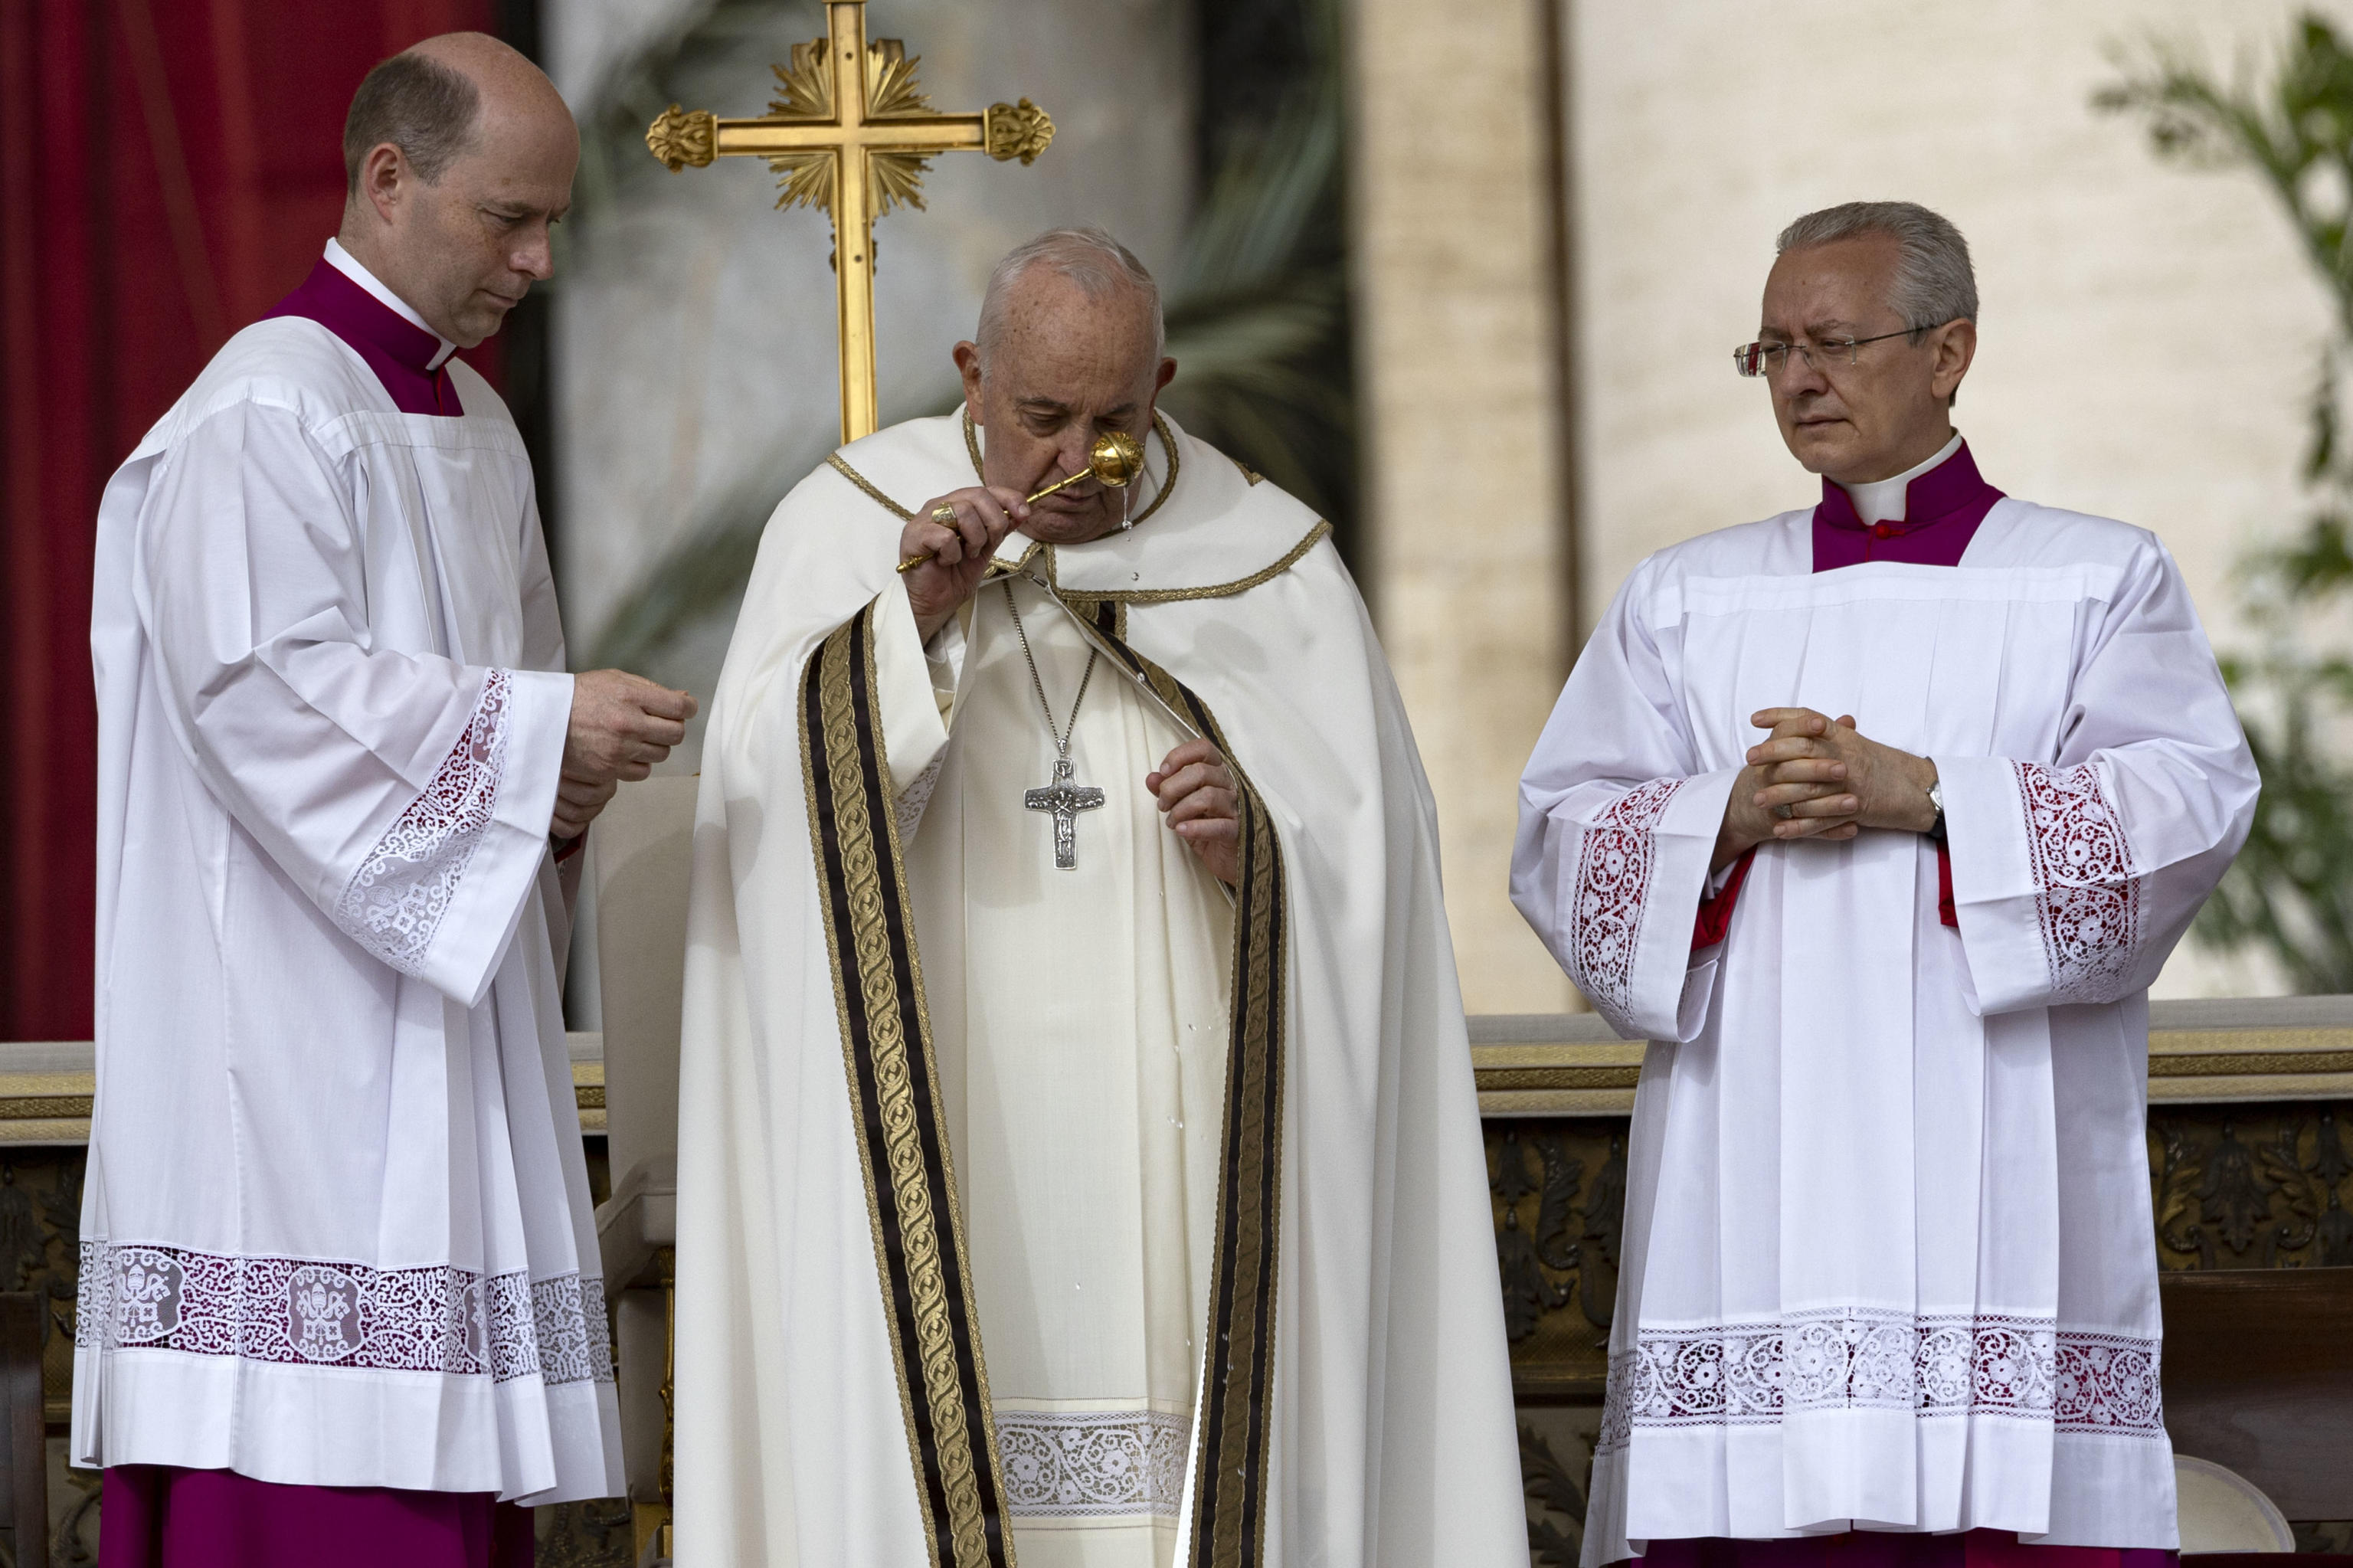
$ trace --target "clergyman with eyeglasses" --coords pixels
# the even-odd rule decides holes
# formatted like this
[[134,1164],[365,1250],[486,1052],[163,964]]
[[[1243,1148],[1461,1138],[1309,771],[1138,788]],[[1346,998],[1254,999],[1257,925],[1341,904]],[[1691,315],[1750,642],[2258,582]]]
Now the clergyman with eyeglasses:
[[1630,1141],[1625,1246],[1583,1559],[1590,1568],[1642,1552],[1652,1567],[1746,1561],[1766,1539],[1873,1531],[1872,1562],[1958,1561],[1954,1531],[2003,1562],[2050,1546],[2165,1550],[2177,1545],[2173,1465],[2157,1393],[2160,1330],[2145,1134],[2147,989],[2247,833],[2258,779],[2178,567],[2148,531],[2007,497],[1983,479],[1950,414],[1977,348],[1978,298],[1966,241],[1947,220],[1913,203],[1855,203],[1804,216],[1781,234],[1756,341],[1736,351],[1736,369],[1762,380],[1791,455],[1823,480],[1820,504],[1674,545],[1638,567],[1585,649],[1525,772],[1512,894],[1572,979],[1621,1035],[1650,1039]]

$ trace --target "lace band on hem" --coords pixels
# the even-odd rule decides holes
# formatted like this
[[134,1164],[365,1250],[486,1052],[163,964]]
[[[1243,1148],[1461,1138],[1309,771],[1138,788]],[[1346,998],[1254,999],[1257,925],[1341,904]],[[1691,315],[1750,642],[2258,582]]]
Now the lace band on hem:
[[994,1414],[1008,1511],[1015,1518],[1130,1516],[1175,1520],[1180,1510],[1191,1423],[1186,1417],[1160,1411],[1047,1412],[996,1407]]
[[1927,1316],[1852,1308],[1764,1322],[1640,1331],[1636,1347],[1611,1358],[1599,1448],[1625,1447],[1635,1428],[1779,1424],[1786,1414],[1844,1409],[1908,1409],[1924,1417],[1996,1415],[2051,1422],[2058,1432],[2152,1437],[2163,1436],[2158,1340],[2057,1329],[2052,1319],[2013,1316]]
[[164,1246],[85,1240],[81,1245],[76,1350],[162,1350],[269,1362],[491,1377],[497,1383],[534,1375],[549,1385],[614,1380],[601,1277],[571,1273],[533,1282],[522,1271],[490,1277],[448,1266],[385,1271],[342,1261],[216,1255]]

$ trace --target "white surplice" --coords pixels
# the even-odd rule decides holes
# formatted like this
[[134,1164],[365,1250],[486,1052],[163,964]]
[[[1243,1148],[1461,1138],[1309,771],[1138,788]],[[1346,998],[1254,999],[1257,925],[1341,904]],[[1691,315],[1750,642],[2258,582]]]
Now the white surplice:
[[[1810,512],[1797,512],[1672,546],[1638,567],[1585,651],[1527,769],[1513,895],[1585,994],[1623,1036],[1649,1039],[1630,1149],[1625,1250],[1584,1561],[1599,1565],[1662,1538],[1780,1536],[1854,1527],[1935,1531],[1989,1527],[2053,1543],[2168,1548],[2176,1542],[2171,1459],[2157,1393],[2160,1330],[2145,1133],[2147,989],[2247,832],[2258,779],[2179,571],[2153,535],[2121,524],[2002,499],[1952,568],[1878,562],[1813,574]],[[1863,735],[1936,760],[1947,814],[1957,929],[1940,923],[1937,856],[1924,836],[1892,832],[1759,848],[1723,942],[1694,951],[1694,919],[1755,710],[1785,704],[1855,715]]]
[[622,1489],[605,1312],[557,980],[568,924],[546,838],[572,695],[526,455],[504,404],[467,366],[451,364],[462,417],[401,414],[360,355],[315,321],[281,317],[238,333],[112,478],[100,511],[92,633],[101,726],[96,1100],[84,1211],[71,1454],[74,1464],[227,1467],[269,1482],[483,1492],[533,1503],[615,1495]]
[[[867,654],[975,1302],[968,1369],[990,1404],[1008,1544],[1025,1568],[1139,1568],[1235,1562],[1228,1546],[1193,1554],[1221,1176],[1227,1165],[1232,1020],[1268,999],[1234,974],[1246,915],[1162,821],[1143,779],[1190,732],[1051,598],[1048,582],[1199,695],[1274,821],[1287,918],[1282,991],[1279,1224],[1263,1447],[1248,1458],[1256,1563],[1498,1567],[1527,1561],[1475,1099],[1438,885],[1432,808],[1395,693],[1355,591],[1312,513],[1191,438],[1148,440],[1140,527],[1085,546],[1048,548],[1014,535],[997,556],[1024,569],[987,584],[925,651],[893,569],[901,524],[873,491],[907,506],[978,481],[956,419],[928,419],[867,437],[796,489],[771,522],[712,710],[698,837],[681,1086],[678,1402],[678,1561],[693,1566],[997,1562],[928,1501],[947,1449],[914,1429],[927,1372],[892,1340],[897,1253],[854,1134],[860,1092],[844,1035],[863,999],[836,991],[823,924],[835,823],[811,804],[819,724],[807,718],[816,652],[852,625]],[[1052,821],[1023,798],[1054,778],[1055,747],[1011,618],[1018,607],[1057,725],[1098,657],[1071,735],[1072,781],[1106,796],[1075,821],[1075,866],[1055,866]]]

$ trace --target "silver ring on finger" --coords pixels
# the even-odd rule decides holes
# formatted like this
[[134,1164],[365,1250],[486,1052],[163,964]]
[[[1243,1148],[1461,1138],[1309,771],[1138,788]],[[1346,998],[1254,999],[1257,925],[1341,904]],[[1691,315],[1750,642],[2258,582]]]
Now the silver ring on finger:
[[1785,803],[1773,808],[1773,813],[1778,819],[1786,821],[1793,819],[1794,805]]

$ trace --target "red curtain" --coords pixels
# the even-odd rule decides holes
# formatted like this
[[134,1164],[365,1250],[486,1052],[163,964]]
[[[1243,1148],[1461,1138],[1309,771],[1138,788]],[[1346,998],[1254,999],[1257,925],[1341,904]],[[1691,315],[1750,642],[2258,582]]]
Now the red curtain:
[[343,196],[340,132],[352,91],[376,60],[435,32],[491,26],[492,0],[0,0],[0,724],[8,737],[0,757],[0,1039],[85,1039],[90,1031],[96,758],[88,627],[95,513],[104,481],[227,337],[301,281],[337,225]]

